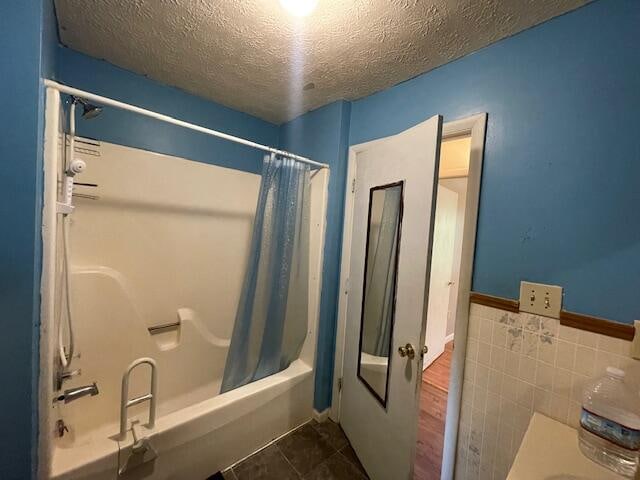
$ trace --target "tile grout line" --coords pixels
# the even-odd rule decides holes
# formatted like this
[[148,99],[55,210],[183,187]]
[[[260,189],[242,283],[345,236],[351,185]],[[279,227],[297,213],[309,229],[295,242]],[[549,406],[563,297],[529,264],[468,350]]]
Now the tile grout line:
[[[301,480],[310,474],[333,457],[338,455],[337,459],[355,469],[362,480],[368,479],[363,475],[357,464],[346,456],[342,451],[351,445],[345,435],[345,444],[338,448],[319,430],[318,426],[325,422],[320,423],[309,421],[295,428],[283,435],[273,440],[253,454],[227,468],[235,480],[239,478],[234,469],[253,456],[265,450],[268,446],[273,445],[299,480]],[[279,444],[281,440],[291,435],[305,425],[309,425],[312,429],[319,437],[330,449],[329,456],[325,458],[304,475],[295,467]],[[340,428],[339,424],[335,424],[337,428]]]
[[[300,479],[303,479],[305,475],[304,475],[298,471],[294,465],[292,464],[290,460],[284,452],[280,449],[279,445],[276,444],[276,448],[277,447],[279,451],[285,459],[288,464],[289,464]],[[307,474],[314,470],[315,468],[324,462],[325,461],[321,462],[317,465],[317,466],[312,468]]]
[[351,459],[347,457],[347,455],[342,451],[348,448],[354,449],[347,438],[347,444],[337,451],[338,454],[351,465],[354,466],[364,479],[369,479],[368,474],[363,474],[361,470],[365,470],[363,466],[354,450],[354,454],[356,457],[357,463]]
[[[323,463],[327,462],[328,460],[337,455],[339,457],[349,465],[353,467],[356,471],[360,477],[358,478],[365,480],[369,478],[363,474],[358,466],[346,457],[341,451],[342,450],[336,450],[336,452],[326,459]],[[348,445],[346,445],[342,448],[344,448]]]
[[291,467],[295,474],[302,480],[303,476],[295,467],[291,462],[286,455],[282,450],[276,442],[274,445],[285,460],[287,464]]
[[[348,464],[356,469],[358,473],[364,479],[368,478],[361,474],[358,464],[357,465],[342,452],[345,448],[350,447],[352,448],[350,443],[348,439],[345,434],[346,444],[339,448],[335,447],[332,443],[326,440],[327,444],[335,451],[332,454],[321,462],[315,467],[310,471],[314,470],[324,463],[325,463],[331,458],[337,455],[344,460]],[[316,422],[315,424],[311,424],[311,426],[318,434],[323,435],[316,427],[326,422]],[[334,423],[342,431],[339,423],[332,422],[330,419],[325,421]]]
[[227,467],[227,469],[232,469],[239,465],[243,463],[250,458],[254,456],[267,449],[269,446],[274,445],[282,439],[288,436],[308,423],[312,420],[309,420],[273,439],[250,454],[244,457]]

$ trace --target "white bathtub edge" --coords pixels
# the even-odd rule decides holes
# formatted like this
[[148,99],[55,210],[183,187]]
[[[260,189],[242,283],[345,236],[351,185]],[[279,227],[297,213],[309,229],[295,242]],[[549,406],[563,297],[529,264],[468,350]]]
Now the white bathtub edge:
[[[294,425],[302,424],[311,419],[313,386],[312,368],[300,360],[296,360],[286,370],[159,418],[152,433],[149,437],[153,446],[159,452],[159,457],[166,456],[173,451],[200,439],[205,439],[216,432],[253,415],[264,406],[293,391],[304,381],[302,396],[308,397],[308,408],[304,404],[300,405],[300,412],[309,411],[298,415],[304,417]],[[126,449],[133,443],[130,433],[125,441],[118,442],[109,437],[117,434],[117,426],[112,426],[95,433],[92,442],[72,448],[55,448],[52,457],[51,478],[56,480],[69,479],[86,479],[112,478],[117,467],[119,448]],[[285,431],[274,432],[263,444],[254,446],[248,451],[238,451],[243,458],[260,449],[271,439],[289,431],[292,426],[288,426]],[[276,419],[267,419],[265,423],[278,423]],[[237,462],[240,458],[234,458],[229,464]],[[155,475],[151,478],[165,478]],[[226,468],[228,464],[217,467]]]

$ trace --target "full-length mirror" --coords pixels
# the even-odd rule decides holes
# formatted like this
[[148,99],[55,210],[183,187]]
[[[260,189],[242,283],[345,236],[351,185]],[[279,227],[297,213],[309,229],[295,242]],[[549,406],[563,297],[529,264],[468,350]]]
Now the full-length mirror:
[[397,263],[402,218],[403,200],[403,181],[397,183],[375,187],[370,190],[366,251],[362,306],[358,376],[382,404],[386,407],[390,360],[391,340],[394,322]]

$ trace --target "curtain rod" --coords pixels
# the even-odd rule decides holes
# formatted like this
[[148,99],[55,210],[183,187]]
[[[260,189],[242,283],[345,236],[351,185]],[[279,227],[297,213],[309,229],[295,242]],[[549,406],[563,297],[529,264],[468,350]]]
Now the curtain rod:
[[289,158],[320,168],[329,168],[328,164],[318,162],[305,157],[264,145],[245,139],[177,119],[172,117],[106,97],[64,85],[49,79],[44,79],[44,86],[55,89],[60,92],[75,96],[101,104],[110,106],[135,113],[206,134],[271,153]]

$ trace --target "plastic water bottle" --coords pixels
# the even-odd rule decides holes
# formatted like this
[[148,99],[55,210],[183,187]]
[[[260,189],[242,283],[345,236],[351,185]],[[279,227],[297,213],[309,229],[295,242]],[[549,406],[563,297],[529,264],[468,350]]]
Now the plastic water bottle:
[[638,467],[638,456],[640,449],[640,397],[625,381],[625,372],[616,368],[608,367],[604,376],[589,386],[584,391],[579,434],[579,444],[582,451],[587,457],[615,472],[626,477],[633,477]]

